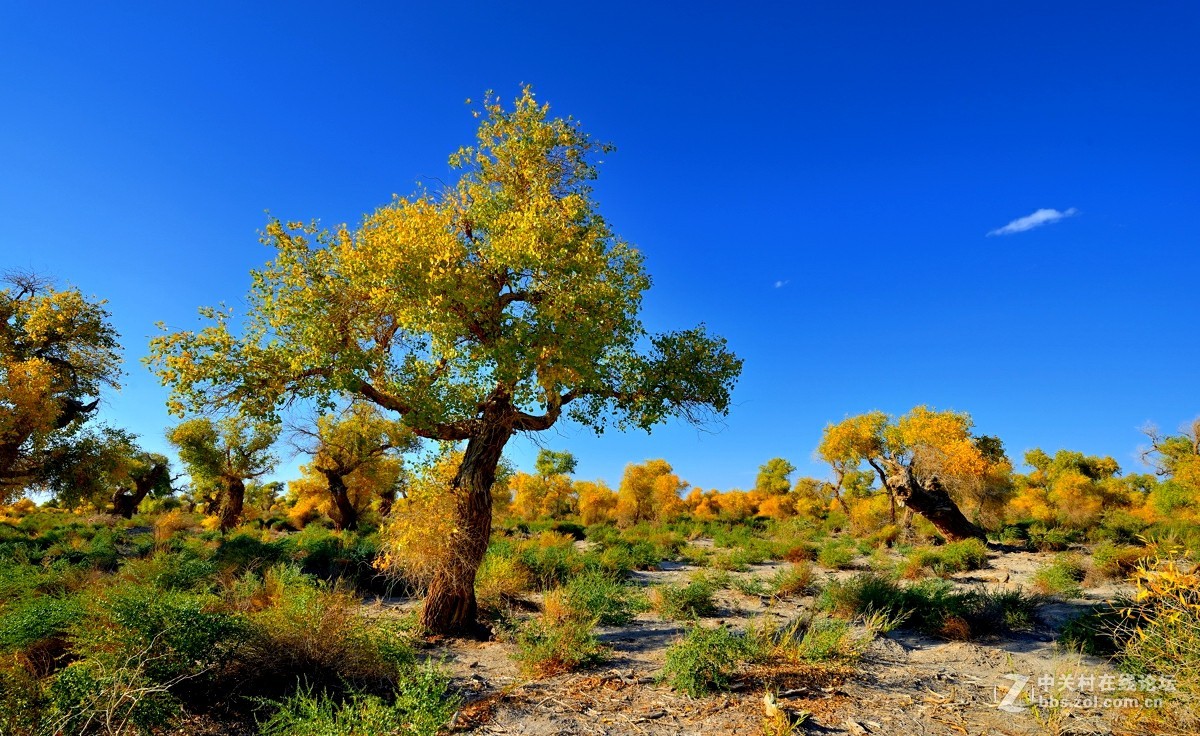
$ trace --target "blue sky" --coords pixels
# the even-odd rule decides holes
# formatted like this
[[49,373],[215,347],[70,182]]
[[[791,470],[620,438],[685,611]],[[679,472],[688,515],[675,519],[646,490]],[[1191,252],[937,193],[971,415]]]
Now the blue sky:
[[[642,249],[656,284],[645,301],[647,325],[660,330],[706,322],[746,360],[728,421],[702,431],[676,422],[646,434],[594,436],[573,426],[542,434],[545,445],[577,453],[580,475],[617,481],[626,462],[665,456],[688,481],[708,487],[748,486],[764,460],[784,455],[811,475],[825,472],[811,457],[825,423],[874,408],[898,413],[920,403],[972,412],[980,432],[1000,435],[1014,457],[1035,446],[1110,454],[1130,468],[1146,420],[1171,429],[1200,412],[1197,275],[1200,196],[1199,4],[1176,2],[991,2],[722,4],[442,3],[290,3],[252,9],[247,3],[3,4],[0,8],[0,266],[37,270],[107,299],[128,353],[126,388],[106,400],[105,416],[162,448],[165,393],[139,362],[156,322],[192,328],[199,304],[239,303],[252,269],[271,256],[255,239],[266,209],[286,219],[351,221],[421,181],[447,177],[446,155],[470,139],[475,125],[463,101],[492,88],[511,99],[521,83],[619,149],[604,163],[596,194],[615,230]],[[1033,229],[988,236],[1039,209],[1071,214]],[[509,455],[529,469],[535,447],[517,440]]]

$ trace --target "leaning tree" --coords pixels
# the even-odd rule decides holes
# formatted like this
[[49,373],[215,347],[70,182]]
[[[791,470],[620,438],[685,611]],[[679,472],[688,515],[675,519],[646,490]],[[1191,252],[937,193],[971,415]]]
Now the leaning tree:
[[467,443],[448,491],[455,496],[454,556],[431,580],[421,619],[429,630],[446,633],[476,630],[475,573],[487,547],[492,519],[490,491],[505,444],[518,432],[545,431],[565,417],[602,431],[607,423],[648,429],[675,414],[694,422],[725,413],[742,362],[704,328],[650,335],[639,320],[641,298],[650,283],[639,252],[615,234],[597,210],[591,187],[598,156],[611,148],[593,141],[573,119],[553,118],[527,87],[509,110],[491,95],[484,102],[475,145],[459,149],[449,160],[460,175],[455,186],[397,199],[364,218],[360,226],[322,230],[315,224],[269,220],[262,240],[276,251],[274,260],[254,274],[243,328],[236,330],[228,309],[202,310],[212,323],[200,330],[165,334],[152,341],[151,363],[171,392],[172,410],[232,407],[267,418],[294,400],[364,399],[397,414],[419,438]]
[[984,530],[965,516],[958,504],[971,501],[980,511],[1007,493],[1011,466],[997,438],[971,435],[973,424],[969,414],[948,411],[937,411],[919,406],[896,419],[878,411],[851,417],[825,428],[816,454],[832,466],[835,476],[835,496],[848,478],[856,477],[864,463],[878,474],[880,487],[893,501],[892,518],[895,522],[895,504],[899,503],[928,520],[948,539],[986,538]]

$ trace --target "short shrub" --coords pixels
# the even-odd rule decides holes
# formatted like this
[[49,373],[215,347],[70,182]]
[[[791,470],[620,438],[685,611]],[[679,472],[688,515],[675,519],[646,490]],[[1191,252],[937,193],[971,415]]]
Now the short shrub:
[[1033,577],[1032,584],[1035,591],[1048,595],[1056,595],[1069,598],[1077,598],[1082,596],[1082,589],[1081,584],[1086,576],[1086,568],[1081,558],[1075,555],[1067,554],[1057,555],[1054,562],[1039,569]]
[[1060,551],[1068,549],[1071,545],[1078,542],[1079,538],[1078,532],[1058,527],[1047,527],[1041,523],[1030,525],[1027,531],[1028,545],[1040,551]]
[[1089,655],[1109,657],[1116,654],[1122,646],[1124,637],[1119,639],[1123,624],[1130,620],[1123,615],[1122,609],[1129,607],[1129,601],[1119,602],[1116,606],[1107,603],[1094,606],[1068,621],[1059,634],[1058,643],[1067,649]]
[[514,640],[517,650],[515,657],[527,674],[542,677],[575,670],[605,660],[609,650],[602,645],[594,634],[597,618],[589,616],[584,612],[570,608],[562,591],[555,591],[547,595],[546,615],[522,623],[515,632]]
[[783,560],[790,562],[815,561],[818,555],[818,547],[814,544],[810,542],[795,542],[785,546],[781,556]]
[[42,727],[43,716],[47,705],[44,690],[40,681],[38,668],[20,654],[0,656],[0,733],[9,736],[35,736],[45,732]]
[[396,681],[402,671],[413,663],[412,634],[400,620],[382,615],[371,615],[362,605],[358,596],[347,587],[320,582],[285,565],[269,569],[261,581],[244,580],[235,595],[239,606],[245,609],[252,628],[248,642],[239,649],[236,664],[242,675],[265,696],[287,691],[301,681],[321,689],[339,690],[347,686],[359,690],[383,690]]
[[779,569],[772,580],[771,586],[777,596],[785,598],[810,594],[816,590],[815,576],[812,564],[806,561],[801,561]]
[[1108,541],[1103,541],[1094,548],[1091,555],[1092,567],[1090,574],[1101,580],[1108,579],[1123,579],[1137,569],[1139,562],[1147,556],[1148,552],[1143,546],[1121,545]]
[[343,700],[338,700],[325,693],[314,692],[312,688],[302,689],[277,706],[277,710],[259,728],[260,736],[390,736],[401,733],[419,736],[433,736],[442,732],[462,702],[450,689],[448,676],[434,665],[427,663],[408,672],[397,681],[395,691],[389,699],[373,695],[356,693]]
[[532,588],[533,576],[523,562],[512,554],[509,548],[493,545],[488,551],[476,575],[475,589],[478,605],[482,610],[495,613],[503,610],[510,604]]
[[690,619],[714,615],[716,608],[713,596],[717,589],[712,581],[705,579],[692,581],[686,585],[681,585],[668,583],[654,587],[650,592],[650,603],[653,610],[665,619]]
[[533,576],[535,584],[539,589],[548,589],[564,583],[571,577],[581,572],[585,567],[583,556],[574,546],[575,540],[571,537],[547,531],[534,538],[521,543],[519,547],[521,560]]
[[618,626],[627,624],[641,611],[646,609],[648,603],[640,591],[631,586],[623,584],[613,576],[596,572],[586,572],[571,579],[563,589],[567,606],[595,618],[599,624],[607,626]]
[[902,569],[902,573],[905,577],[914,578],[920,577],[927,571],[941,577],[948,576],[955,573],[980,569],[987,565],[988,553],[986,545],[978,539],[968,539],[957,542],[949,543],[940,547],[924,547],[914,550],[908,557]]
[[817,560],[821,566],[831,569],[846,569],[851,567],[857,552],[852,545],[840,540],[831,540],[819,549]]
[[728,688],[741,663],[751,652],[751,647],[746,637],[723,625],[713,628],[693,626],[683,638],[667,648],[665,665],[659,676],[660,680],[678,692],[694,697],[700,697],[713,690]]
[[752,625],[747,632],[749,656],[753,660],[763,662],[780,660],[794,662],[821,663],[849,663],[859,658],[873,638],[871,634],[857,636],[847,621],[819,615],[799,618],[784,626],[780,626],[770,619],[758,625]]
[[63,597],[41,597],[23,600],[6,610],[0,617],[0,653],[25,649],[41,641],[64,636],[70,627],[83,613],[84,607],[79,593]]
[[957,639],[964,639],[985,634],[1029,628],[1032,624],[1039,600],[1018,590],[992,593],[984,591],[957,591],[949,581],[934,578],[904,585],[882,576],[867,572],[844,581],[833,581],[825,588],[819,601],[819,608],[845,618],[864,617],[881,614],[897,625],[903,625],[921,632]]

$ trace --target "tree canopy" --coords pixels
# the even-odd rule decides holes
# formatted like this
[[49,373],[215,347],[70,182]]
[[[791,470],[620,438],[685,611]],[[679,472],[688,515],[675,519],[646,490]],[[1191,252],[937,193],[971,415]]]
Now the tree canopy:
[[167,438],[175,447],[190,476],[194,493],[210,500],[210,506],[218,506],[220,528],[224,531],[237,525],[242,513],[246,481],[258,478],[271,471],[278,459],[270,452],[279,432],[278,425],[269,422],[252,420],[242,415],[231,415],[216,421],[206,417],[195,418],[181,423],[168,432]]
[[726,413],[742,362],[702,326],[658,334],[646,330],[639,317],[642,294],[651,284],[638,251],[612,231],[592,196],[598,156],[613,149],[592,139],[573,118],[553,117],[526,87],[509,110],[490,94],[484,101],[475,144],[461,148],[449,157],[458,182],[434,193],[424,189],[375,210],[355,228],[270,219],[261,239],[275,251],[275,259],[252,275],[248,312],[239,330],[227,308],[205,308],[206,328],[164,334],[152,340],[150,363],[170,392],[172,412],[231,409],[269,420],[294,400],[313,400],[324,406],[359,398],[398,414],[416,436],[433,440],[468,441],[449,489],[456,499],[455,550],[447,569],[432,578],[422,617],[428,629],[445,632],[475,627],[474,576],[486,548],[491,524],[491,490],[504,446],[515,432],[549,430],[563,415],[601,432],[607,425],[648,429],[676,414],[694,422]]
[[475,144],[458,150],[449,161],[462,174],[456,186],[397,199],[366,217],[359,227],[323,230],[315,223],[269,221],[262,240],[276,251],[275,260],[252,275],[248,314],[239,334],[228,309],[203,308],[209,327],[165,334],[152,340],[151,363],[171,392],[170,408],[176,412],[235,406],[257,416],[270,416],[292,399],[355,395],[399,413],[418,436],[444,440],[466,440],[481,433],[484,406],[504,405],[513,430],[546,430],[563,414],[600,430],[610,421],[647,429],[676,413],[697,420],[708,410],[724,415],[741,362],[702,327],[650,335],[637,317],[643,293],[650,284],[640,253],[613,232],[596,208],[590,184],[597,174],[595,158],[612,147],[595,142],[573,119],[553,118],[527,87],[510,110],[488,97]]
[[110,323],[104,301],[86,298],[78,289],[55,289],[49,281],[30,275],[8,275],[8,286],[0,291],[0,503],[28,488],[43,485],[63,460],[67,445],[63,440],[78,431],[98,406],[100,390],[119,386],[121,356],[117,333]]

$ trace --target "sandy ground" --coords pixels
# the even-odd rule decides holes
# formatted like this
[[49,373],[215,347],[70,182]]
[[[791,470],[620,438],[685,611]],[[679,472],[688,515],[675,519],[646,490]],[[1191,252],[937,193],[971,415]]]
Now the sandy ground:
[[[1028,695],[1038,682],[1054,676],[1057,685],[1045,694],[1073,697],[1084,693],[1063,689],[1063,679],[1117,674],[1105,661],[1063,651],[1053,643],[1062,624],[1090,603],[1110,599],[1124,592],[1118,585],[1086,589],[1084,600],[1049,602],[1039,610],[1039,624],[1033,631],[967,642],[947,641],[899,630],[875,639],[858,665],[847,669],[806,668],[770,673],[782,708],[805,719],[794,732],[804,734],[1108,734],[1121,714],[1117,708],[1079,706],[1030,708]],[[599,638],[613,649],[609,661],[590,670],[538,680],[523,677],[506,642],[437,642],[427,652],[448,667],[468,701],[453,723],[456,732],[484,734],[636,734],[763,734],[763,684],[752,670],[731,691],[693,700],[655,682],[668,646],[685,632],[684,623],[663,621],[647,612],[627,626],[601,629]],[[743,628],[760,615],[790,620],[812,608],[814,599],[776,600],[724,590],[717,594],[719,611],[703,623]],[[1027,588],[1034,571],[1052,560],[1053,554],[991,551],[989,567],[952,577],[956,585],[1006,589]],[[634,582],[644,586],[685,580],[698,568],[665,562],[662,569],[634,573]],[[1031,678],[1008,710],[997,705],[1014,684],[1013,675]],[[767,563],[734,575],[770,578],[783,563]],[[847,577],[859,571],[818,569],[821,578]]]

